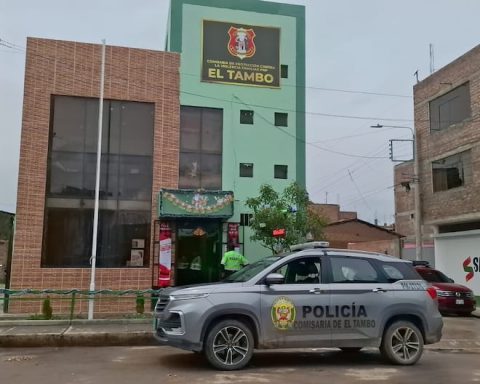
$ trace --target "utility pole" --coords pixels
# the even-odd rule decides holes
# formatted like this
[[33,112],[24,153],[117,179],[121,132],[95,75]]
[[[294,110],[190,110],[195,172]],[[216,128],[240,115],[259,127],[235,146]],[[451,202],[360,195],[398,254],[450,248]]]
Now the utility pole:
[[[100,89],[98,125],[97,157],[96,170],[95,200],[94,207],[93,235],[92,242],[91,271],[90,292],[95,291],[95,278],[96,266],[97,246],[98,224],[99,199],[101,155],[102,149],[103,110],[104,88],[105,62],[105,47],[106,42],[103,38],[102,43],[101,70]],[[94,296],[92,293],[89,298],[88,313],[88,320],[93,320],[94,304]]]
[[420,187],[419,166],[419,155],[417,138],[414,130],[412,130],[413,137],[414,155],[414,182],[415,186],[414,190],[415,224],[416,255],[416,261],[422,260],[422,235],[421,201]]
[[[415,233],[416,253],[415,257],[417,261],[423,259],[422,240],[422,234],[421,199],[420,188],[419,165],[419,154],[416,134],[414,128],[406,126],[382,125],[378,124],[376,125],[372,125],[371,128],[399,128],[408,129],[412,132],[413,154],[413,165],[414,167],[412,181],[414,185],[414,225]],[[391,160],[394,161],[393,156],[393,149],[391,146]]]

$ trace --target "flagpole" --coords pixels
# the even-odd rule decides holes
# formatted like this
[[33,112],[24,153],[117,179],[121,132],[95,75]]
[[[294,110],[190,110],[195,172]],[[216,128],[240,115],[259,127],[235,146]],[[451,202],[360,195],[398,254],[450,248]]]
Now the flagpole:
[[[101,162],[102,140],[103,118],[104,81],[105,69],[105,56],[106,40],[102,39],[102,46],[101,74],[100,85],[99,111],[98,120],[98,131],[97,152],[96,173],[95,196],[94,210],[93,233],[92,244],[91,269],[90,292],[95,291],[95,277],[96,267],[97,245],[98,223],[99,199],[100,180]],[[88,320],[93,320],[94,304],[94,294],[90,295],[88,310]]]

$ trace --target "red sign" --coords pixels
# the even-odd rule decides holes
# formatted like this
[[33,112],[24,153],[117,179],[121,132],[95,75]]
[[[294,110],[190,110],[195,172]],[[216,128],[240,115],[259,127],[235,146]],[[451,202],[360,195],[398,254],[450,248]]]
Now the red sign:
[[286,233],[285,229],[274,229],[273,232],[273,236],[276,237],[285,237]]
[[160,228],[160,238],[159,236],[160,244],[159,264],[158,279],[158,287],[166,287],[170,286],[171,276],[171,251],[172,247],[171,234],[171,229],[167,223],[161,223]]

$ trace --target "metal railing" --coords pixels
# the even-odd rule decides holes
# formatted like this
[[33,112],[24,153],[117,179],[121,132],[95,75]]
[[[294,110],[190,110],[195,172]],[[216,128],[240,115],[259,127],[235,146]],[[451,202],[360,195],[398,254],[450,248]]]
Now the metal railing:
[[[34,301],[42,305],[38,307],[43,309],[39,311],[33,311],[21,314],[37,318],[53,318],[50,316],[46,316],[43,310],[44,306],[48,309],[50,306],[50,314],[57,316],[58,313],[63,319],[67,314],[70,321],[76,316],[76,310],[80,302],[80,308],[82,308],[82,302],[85,302],[85,307],[92,296],[96,306],[105,306],[116,302],[120,308],[120,302],[127,302],[131,301],[131,304],[124,304],[121,305],[129,310],[112,312],[104,311],[95,312],[97,315],[118,313],[118,315],[138,315],[150,312],[154,309],[158,296],[162,290],[147,289],[145,290],[113,290],[107,289],[91,291],[87,290],[73,289],[66,290],[46,289],[41,290],[33,289],[13,290],[0,288],[0,306],[4,307],[4,312],[8,314],[8,308],[17,303],[29,302],[28,306],[34,306]],[[150,309],[145,308],[150,301]],[[24,312],[23,308],[22,310],[14,312]],[[77,314],[79,318],[83,317]],[[44,303],[48,300],[48,304]]]

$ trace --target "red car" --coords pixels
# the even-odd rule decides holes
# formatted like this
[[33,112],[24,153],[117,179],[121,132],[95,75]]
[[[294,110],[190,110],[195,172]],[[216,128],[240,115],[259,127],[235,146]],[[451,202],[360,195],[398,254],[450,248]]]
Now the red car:
[[422,278],[431,284],[436,290],[438,299],[439,311],[443,314],[459,314],[468,315],[476,309],[476,302],[474,294],[472,290],[460,284],[456,284],[453,280],[441,272],[426,265],[417,265],[415,268]]

